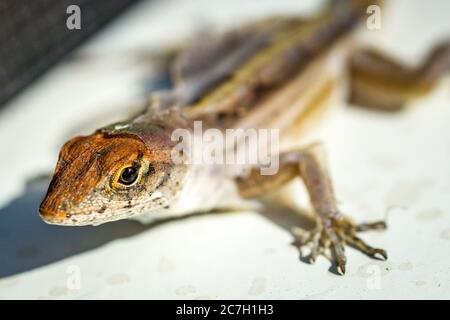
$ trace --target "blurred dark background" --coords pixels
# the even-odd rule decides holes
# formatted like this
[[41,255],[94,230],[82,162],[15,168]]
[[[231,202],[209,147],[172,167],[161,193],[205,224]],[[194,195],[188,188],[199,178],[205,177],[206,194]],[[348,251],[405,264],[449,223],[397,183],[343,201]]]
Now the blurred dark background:
[[[0,107],[16,94],[89,37],[104,26],[115,17],[140,0],[4,0],[0,0]],[[70,5],[78,5],[81,12],[82,28],[69,30],[66,25],[66,21],[71,14],[66,12]]]

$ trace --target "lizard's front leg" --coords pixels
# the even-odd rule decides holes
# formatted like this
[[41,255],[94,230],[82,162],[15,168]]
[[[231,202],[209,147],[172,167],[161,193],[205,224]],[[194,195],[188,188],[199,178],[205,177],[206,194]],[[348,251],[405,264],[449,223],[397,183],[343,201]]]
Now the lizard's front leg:
[[307,148],[279,154],[279,171],[274,175],[261,175],[259,167],[252,167],[246,177],[237,178],[238,189],[241,195],[248,198],[261,196],[279,187],[297,177],[302,178],[308,191],[317,219],[317,227],[312,231],[307,231],[294,227],[292,231],[301,246],[311,246],[309,261],[313,263],[318,255],[330,253],[340,275],[345,273],[346,258],[344,246],[348,245],[354,247],[373,258],[387,260],[386,250],[374,248],[368,245],[355,234],[360,231],[375,229],[385,229],[386,225],[384,221],[362,224],[356,224],[348,217],[341,213],[337,206],[331,181],[325,165],[320,145],[314,145]]

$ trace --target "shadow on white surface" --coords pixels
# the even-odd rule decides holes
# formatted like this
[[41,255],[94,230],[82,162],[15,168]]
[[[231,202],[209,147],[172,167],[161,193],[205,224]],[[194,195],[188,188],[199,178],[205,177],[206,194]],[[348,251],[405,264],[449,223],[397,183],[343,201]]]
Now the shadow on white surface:
[[[132,236],[166,223],[189,219],[202,215],[220,213],[199,213],[156,221],[148,225],[144,225],[132,220],[123,220],[98,226],[71,227],[48,225],[41,220],[38,214],[38,207],[47,189],[50,178],[42,175],[28,180],[24,192],[0,209],[0,278],[7,277],[47,265],[80,253],[92,250],[106,244],[111,241]],[[267,201],[261,215],[289,232],[294,225],[310,230],[314,224],[311,219],[290,208],[275,205]],[[306,257],[299,257],[302,261],[307,263]],[[330,271],[334,272],[334,266],[330,266]]]
[[40,218],[37,210],[47,188],[49,179],[40,177],[29,180],[23,193],[0,209],[0,278],[30,270],[100,246],[114,239],[130,236],[144,231],[147,227],[136,222],[127,220],[95,227],[89,226],[85,227],[71,228],[61,226],[47,225]]

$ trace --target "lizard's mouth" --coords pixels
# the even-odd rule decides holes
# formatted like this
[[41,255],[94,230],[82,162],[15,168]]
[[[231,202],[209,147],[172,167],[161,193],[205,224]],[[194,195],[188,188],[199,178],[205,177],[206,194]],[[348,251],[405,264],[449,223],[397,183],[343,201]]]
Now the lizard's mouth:
[[131,211],[122,212],[122,214],[106,215],[102,212],[80,213],[75,214],[71,214],[61,211],[54,211],[50,210],[40,207],[39,212],[41,218],[45,223],[54,225],[69,226],[76,226],[99,225],[108,222],[119,220],[123,219],[128,218],[133,215]]
[[94,220],[98,225],[98,219],[95,214],[69,214],[63,211],[54,211],[50,210],[40,207],[39,212],[41,219],[48,224],[67,226],[79,226],[90,225],[94,224]]

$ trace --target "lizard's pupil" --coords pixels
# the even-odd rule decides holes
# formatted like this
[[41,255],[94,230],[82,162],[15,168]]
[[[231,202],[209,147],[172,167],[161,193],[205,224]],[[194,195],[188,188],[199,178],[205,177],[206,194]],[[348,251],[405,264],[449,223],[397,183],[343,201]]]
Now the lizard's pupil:
[[133,166],[131,167],[127,167],[122,170],[120,177],[119,182],[125,185],[130,185],[134,182],[135,182],[138,176],[138,168],[137,168]]

